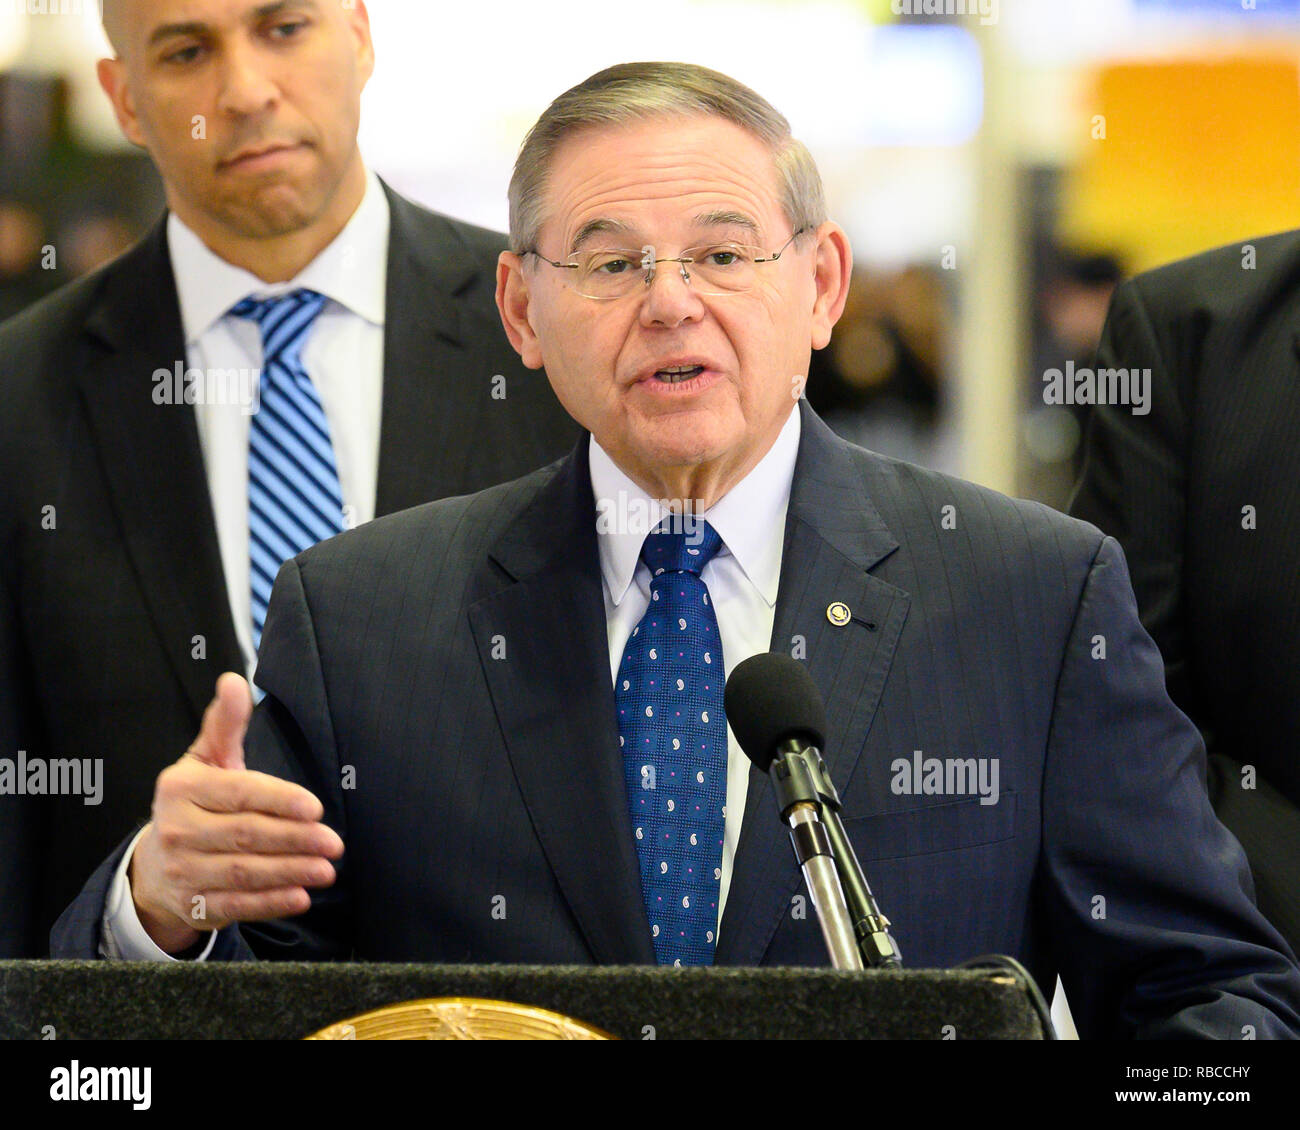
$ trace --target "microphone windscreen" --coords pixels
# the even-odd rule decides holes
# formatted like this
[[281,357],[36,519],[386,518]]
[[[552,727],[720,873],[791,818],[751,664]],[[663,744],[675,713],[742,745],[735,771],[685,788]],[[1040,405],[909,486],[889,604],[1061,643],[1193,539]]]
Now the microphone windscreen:
[[820,749],[824,748],[826,719],[823,700],[804,664],[782,653],[761,653],[745,660],[734,669],[725,686],[724,707],[727,720],[745,752],[761,771],[767,772],[779,745],[790,738],[800,738]]

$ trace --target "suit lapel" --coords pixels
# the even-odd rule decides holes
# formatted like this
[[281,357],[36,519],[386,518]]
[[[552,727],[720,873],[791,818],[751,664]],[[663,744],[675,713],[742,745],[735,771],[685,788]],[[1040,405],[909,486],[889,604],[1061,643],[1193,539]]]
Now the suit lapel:
[[586,437],[511,529],[490,551],[491,560],[511,578],[507,584],[470,607],[470,622],[514,773],[531,819],[559,885],[598,963],[654,963],[655,958],[640,888],[639,867],[631,835],[616,722],[586,443]]
[[[154,372],[186,364],[187,356],[163,218],[148,237],[104,274],[101,292],[87,315],[86,328],[93,341],[78,379],[125,542],[158,634],[198,718],[210,700],[215,679],[223,670],[243,670],[243,660],[231,615],[193,409],[154,404]],[[451,300],[474,278],[476,268],[441,218],[425,215],[386,187],[391,215],[377,514],[427,502],[430,482],[455,481],[456,468],[446,464],[458,445],[447,441],[453,424],[470,419],[473,392],[465,382],[436,381],[433,374],[465,370],[465,351],[459,302]],[[203,636],[206,658],[195,659],[195,636]]]
[[[854,466],[849,446],[837,437],[801,402],[802,432],[785,532],[780,584],[771,650],[804,656],[827,705],[828,724],[826,757],[834,783],[842,795],[847,791],[887,679],[910,602],[907,594],[868,572],[899,547],[866,493],[862,470]],[[758,965],[802,883],[767,776],[751,768],[746,805],[716,957],[717,964]],[[843,627],[831,623],[827,610],[834,601],[846,605],[852,617]]]
[[[163,219],[146,239],[104,274],[100,294],[88,313],[85,329],[94,340],[78,379],[116,514],[151,617],[167,655],[198,717],[210,700],[217,675],[227,669],[243,670],[243,660],[231,617],[194,412],[188,405],[156,404],[154,374],[161,369],[169,374],[186,365],[186,351]],[[194,638],[202,636],[202,652]]]
[[384,185],[391,216],[386,292],[383,396],[376,508],[377,516],[423,503],[450,491],[432,489],[430,484],[453,484],[460,481],[464,428],[480,414],[484,382],[448,377],[473,373],[459,294],[476,279],[479,268],[443,218],[422,212]]

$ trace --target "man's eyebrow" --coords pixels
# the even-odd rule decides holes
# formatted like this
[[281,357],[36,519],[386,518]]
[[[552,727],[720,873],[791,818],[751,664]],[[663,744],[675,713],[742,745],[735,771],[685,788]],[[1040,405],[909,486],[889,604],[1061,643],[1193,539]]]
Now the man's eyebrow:
[[147,45],[152,46],[165,40],[176,37],[185,36],[201,37],[209,31],[209,25],[199,21],[184,22],[160,25],[151,33]]
[[759,233],[759,226],[755,220],[741,212],[729,210],[716,210],[696,216],[693,222],[693,226],[702,228],[717,227],[742,227],[756,237]]
[[286,9],[304,9],[314,13],[319,12],[319,5],[316,0],[273,0],[273,2],[262,5],[255,9],[253,13],[253,19],[260,20],[275,15]]
[[[714,210],[696,216],[692,222],[695,228],[740,227],[757,237],[760,229],[756,221],[747,214],[732,210]],[[605,218],[590,220],[578,230],[571,244],[570,254],[576,253],[586,241],[595,235],[605,233],[622,234],[632,230],[629,226],[621,221]]]
[[[185,36],[201,37],[210,32],[210,25],[200,21],[188,21],[161,25],[151,33],[148,42],[149,47],[171,38]],[[320,9],[315,0],[274,0],[255,9],[251,14],[253,21],[260,21],[278,14],[288,9],[303,9],[315,13]]]
[[595,235],[605,233],[627,233],[630,229],[628,225],[620,221],[602,218],[589,221],[578,230],[571,244],[570,254],[576,253],[586,241]]

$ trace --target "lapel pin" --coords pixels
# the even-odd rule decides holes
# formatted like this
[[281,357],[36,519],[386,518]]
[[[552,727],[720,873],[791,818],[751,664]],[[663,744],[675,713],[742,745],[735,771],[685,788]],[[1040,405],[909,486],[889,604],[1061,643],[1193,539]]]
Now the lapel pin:
[[839,627],[846,625],[851,617],[851,611],[845,603],[837,601],[829,605],[826,611],[827,618],[832,625]]

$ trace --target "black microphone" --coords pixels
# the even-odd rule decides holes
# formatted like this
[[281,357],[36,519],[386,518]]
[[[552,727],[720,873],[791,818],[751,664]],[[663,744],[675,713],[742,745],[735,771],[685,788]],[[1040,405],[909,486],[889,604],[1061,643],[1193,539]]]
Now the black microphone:
[[763,653],[745,660],[734,669],[724,689],[725,716],[743,749],[757,767],[772,778],[782,818],[789,824],[795,855],[804,873],[834,967],[901,966],[901,954],[889,931],[889,923],[876,904],[839,816],[840,801],[820,752],[825,743],[826,720],[823,700],[804,664],[780,653]]

